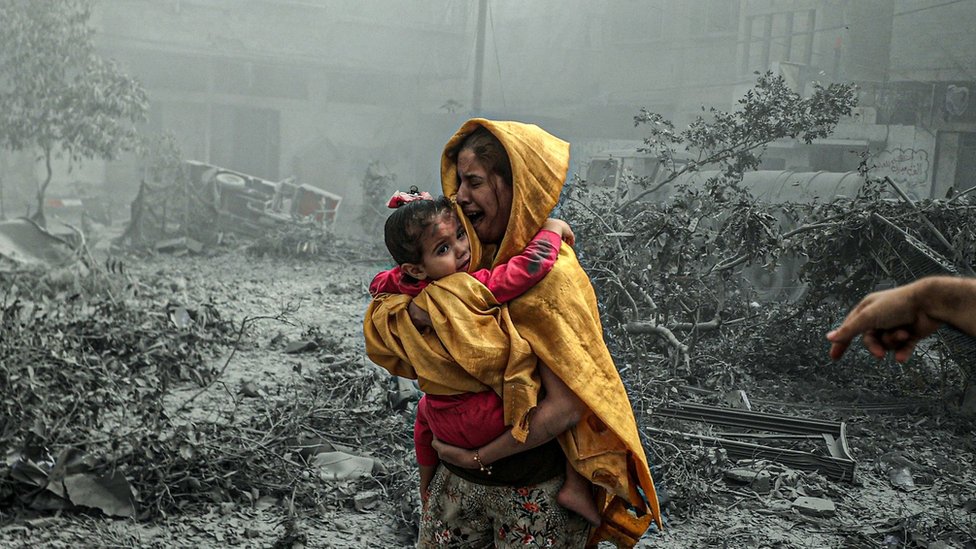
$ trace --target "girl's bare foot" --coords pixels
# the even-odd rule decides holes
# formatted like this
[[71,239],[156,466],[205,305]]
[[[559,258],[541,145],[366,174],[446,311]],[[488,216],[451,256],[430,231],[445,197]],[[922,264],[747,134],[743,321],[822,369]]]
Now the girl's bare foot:
[[593,527],[599,527],[601,523],[600,515],[594,500],[588,483],[574,483],[568,480],[557,494],[556,500],[558,504],[580,515]]

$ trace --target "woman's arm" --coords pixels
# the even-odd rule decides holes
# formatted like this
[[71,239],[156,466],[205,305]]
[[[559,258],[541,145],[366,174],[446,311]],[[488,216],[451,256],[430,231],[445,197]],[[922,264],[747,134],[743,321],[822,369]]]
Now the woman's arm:
[[[585,407],[578,397],[547,367],[539,363],[539,369],[545,395],[532,412],[529,421],[529,432],[525,443],[519,443],[507,431],[491,442],[476,450],[470,450],[446,444],[434,438],[433,446],[441,460],[460,467],[478,469],[481,464],[488,465],[498,460],[542,445],[576,425],[585,411]],[[477,452],[478,460],[474,459]]]
[[432,322],[428,312],[418,306],[412,301],[408,304],[408,314],[415,328],[422,333],[432,328]]

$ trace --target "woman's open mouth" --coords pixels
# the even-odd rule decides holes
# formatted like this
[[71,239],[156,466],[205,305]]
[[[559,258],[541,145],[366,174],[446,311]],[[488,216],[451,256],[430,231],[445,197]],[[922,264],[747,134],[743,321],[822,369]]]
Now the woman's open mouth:
[[465,212],[465,215],[468,219],[472,226],[474,226],[484,218],[484,214],[481,212]]

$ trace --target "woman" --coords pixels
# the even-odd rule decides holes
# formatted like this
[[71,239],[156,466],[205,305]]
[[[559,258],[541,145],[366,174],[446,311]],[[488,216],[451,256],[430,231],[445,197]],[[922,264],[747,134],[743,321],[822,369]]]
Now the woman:
[[[570,247],[564,245],[552,271],[538,284],[506,307],[516,337],[523,339],[536,357],[540,375],[554,379],[549,392],[536,405],[534,394],[524,398],[532,407],[524,443],[507,434],[475,451],[440,446],[446,466],[437,469],[421,524],[419,546],[512,546],[533,543],[563,547],[584,547],[586,524],[578,517],[567,514],[554,500],[562,480],[559,449],[554,447],[556,437],[573,466],[597,487],[603,526],[589,538],[591,543],[605,538],[632,547],[653,518],[659,520],[657,501],[628,398],[604,342],[594,292]],[[556,205],[568,168],[569,145],[533,125],[473,119],[464,124],[448,143],[441,161],[443,193],[455,199],[471,239],[471,269],[487,267],[506,261],[525,247]],[[403,364],[442,360],[446,347],[463,348],[465,340],[479,337],[467,308],[446,308],[435,296],[420,295],[413,301],[378,297],[369,307],[364,327],[369,357],[396,375],[416,376]],[[438,334],[452,334],[447,342],[423,335],[415,326],[435,326]]]

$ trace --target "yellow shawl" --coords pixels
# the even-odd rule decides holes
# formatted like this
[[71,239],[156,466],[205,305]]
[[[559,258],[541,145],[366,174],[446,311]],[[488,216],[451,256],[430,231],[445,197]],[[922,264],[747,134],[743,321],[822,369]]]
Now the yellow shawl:
[[[525,375],[536,358],[548,366],[590,409],[577,426],[558,438],[569,460],[582,475],[603,489],[604,526],[595,536],[625,545],[635,545],[652,518],[661,524],[657,500],[628,397],[604,342],[595,294],[571,247],[563,246],[551,272],[537,285],[505,307],[491,308],[494,302],[486,288],[464,276],[452,275],[428,286],[415,303],[431,312],[432,322],[441,337],[418,334],[405,311],[410,299],[403,296],[380,296],[370,304],[364,324],[368,356],[396,375],[421,379],[421,387],[442,395],[493,388],[502,395],[506,406],[506,421],[513,421],[513,436],[524,441],[525,414],[534,406],[538,384],[537,374]],[[459,215],[467,229],[472,246],[472,268],[489,267],[504,262],[523,250],[555,206],[568,170],[569,145],[534,125],[473,119],[464,124],[446,146],[442,161],[442,188],[446,196],[454,197],[458,187],[456,166],[447,154],[472,131],[482,125],[501,141],[511,160],[514,189],[510,220],[500,246],[481,246],[464,215]],[[635,519],[624,507],[625,501],[643,515]],[[637,490],[642,490],[651,506],[647,507]],[[505,364],[505,373],[499,373],[500,364]]]
[[364,325],[368,356],[372,361],[398,376],[417,380],[421,390],[427,394],[449,395],[493,389],[503,399],[506,425],[512,426],[512,436],[523,443],[528,433],[528,413],[536,404],[541,384],[536,366],[537,360],[528,342],[515,330],[507,307],[500,307],[489,290],[473,277],[461,273],[448,276],[432,283],[413,300],[415,304],[427,311],[436,330],[423,335],[413,327],[407,308],[411,300],[410,296],[385,294],[376,297],[368,308]]

